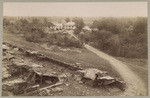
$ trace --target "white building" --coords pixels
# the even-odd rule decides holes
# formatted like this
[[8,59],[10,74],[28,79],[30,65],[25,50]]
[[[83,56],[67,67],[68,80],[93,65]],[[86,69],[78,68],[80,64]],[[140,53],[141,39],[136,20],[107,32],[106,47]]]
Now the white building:
[[91,28],[87,27],[89,26],[85,26],[84,25],[83,30],[86,30],[91,31]]
[[64,29],[71,30],[75,29],[76,27],[75,26],[75,22],[69,22],[65,24],[64,25]]
[[55,30],[59,30],[63,29],[63,25],[60,23],[54,23],[54,26],[51,26],[50,28]]

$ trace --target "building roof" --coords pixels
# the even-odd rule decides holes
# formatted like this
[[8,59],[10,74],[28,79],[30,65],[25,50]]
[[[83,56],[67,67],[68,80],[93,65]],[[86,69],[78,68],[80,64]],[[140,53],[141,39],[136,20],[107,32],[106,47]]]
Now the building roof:
[[88,26],[84,26],[83,29],[87,30],[91,30]]
[[55,26],[64,26],[60,23],[54,23]]
[[68,22],[64,25],[67,26],[74,26],[75,24],[75,22]]

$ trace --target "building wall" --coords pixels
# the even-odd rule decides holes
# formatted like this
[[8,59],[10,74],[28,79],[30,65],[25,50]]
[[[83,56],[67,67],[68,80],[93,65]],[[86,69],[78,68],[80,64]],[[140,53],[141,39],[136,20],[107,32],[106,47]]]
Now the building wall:
[[66,25],[68,26],[52,26],[49,28],[56,30],[66,29],[67,30],[71,30],[75,29],[75,26],[70,26]]
[[62,28],[62,26],[54,26],[53,29],[56,30],[61,30]]
[[76,28],[74,27],[76,26],[64,26],[64,29],[69,29],[67,30],[71,29],[71,30]]

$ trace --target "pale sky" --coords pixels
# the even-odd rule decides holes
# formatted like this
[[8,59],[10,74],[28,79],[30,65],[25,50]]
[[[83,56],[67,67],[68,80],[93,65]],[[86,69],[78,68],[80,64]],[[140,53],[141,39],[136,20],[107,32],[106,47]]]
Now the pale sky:
[[143,16],[147,16],[147,2],[53,2],[49,3],[43,2],[5,2],[3,6],[3,15],[6,16],[69,16],[85,16],[89,17],[93,16],[95,17],[102,16],[110,17],[108,16],[117,17],[128,17]]

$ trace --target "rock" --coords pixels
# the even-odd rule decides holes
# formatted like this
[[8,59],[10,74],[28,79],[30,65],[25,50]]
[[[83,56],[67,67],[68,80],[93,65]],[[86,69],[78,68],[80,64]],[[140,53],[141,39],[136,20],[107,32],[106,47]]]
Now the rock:
[[50,80],[46,80],[45,83],[51,84],[54,83]]
[[56,88],[53,88],[52,87],[51,92],[55,93],[58,92],[62,92],[63,90],[63,89],[59,87],[54,87]]
[[2,84],[2,90],[7,91],[12,91],[14,89],[13,85],[8,85],[4,84],[3,86]]
[[51,88],[47,89],[48,88],[40,90],[39,94],[42,96],[47,96],[48,95],[52,96],[54,92],[55,93],[60,93],[64,90],[63,89],[58,87],[53,87],[55,88]]
[[15,51],[10,50],[6,51],[10,54],[13,54],[14,56],[15,52]]
[[19,49],[18,48],[14,48],[15,51],[19,51]]
[[61,82],[65,82],[69,79],[67,79],[67,75],[66,74],[62,74],[60,75],[59,76],[59,81]]
[[8,46],[4,45],[2,47],[4,52],[5,51],[10,49]]
[[60,92],[57,94],[60,95],[62,93]]
[[2,96],[13,96],[13,93],[9,91],[3,91],[2,89]]
[[77,72],[83,73],[82,82],[83,80],[85,84],[92,86],[96,86],[101,85],[108,86],[109,85],[117,87],[122,90],[125,90],[125,83],[123,81],[119,81],[119,79],[115,78],[112,77],[108,75],[106,71],[102,71],[97,69],[89,68],[90,69],[80,70]]
[[108,85],[116,81],[116,79],[110,76],[105,76],[101,77],[96,78],[100,81],[102,81],[103,85]]
[[[67,77],[71,77],[73,75],[70,73],[65,73]],[[65,69],[64,68],[64,70],[65,70]]]
[[48,90],[47,89],[43,89],[39,91],[40,96],[47,96],[48,94]]
[[7,71],[6,67],[2,67],[2,72],[3,72]]
[[10,60],[14,58],[14,56],[10,54],[6,54],[5,57],[4,55],[2,59],[5,60]]
[[103,71],[96,69],[92,68],[88,68],[90,69],[80,70],[78,71],[84,74],[84,78],[89,78],[87,79],[95,80],[96,76],[96,74],[100,74],[98,73],[102,74],[103,72]]
[[38,52],[38,51],[26,50],[27,53],[32,54],[37,54]]
[[74,77],[77,82],[78,80],[78,82],[82,80],[82,77],[79,75],[75,75]]
[[39,67],[39,68],[44,66],[40,65],[34,63],[30,66],[35,67]]
[[14,88],[13,92],[15,95],[19,94],[23,94],[24,93],[26,88],[27,88],[27,82],[17,82],[19,83],[14,83]]
[[83,81],[79,81],[79,84],[83,84]]
[[69,86],[68,82],[67,84],[66,82],[66,86]]

